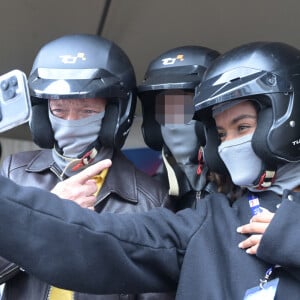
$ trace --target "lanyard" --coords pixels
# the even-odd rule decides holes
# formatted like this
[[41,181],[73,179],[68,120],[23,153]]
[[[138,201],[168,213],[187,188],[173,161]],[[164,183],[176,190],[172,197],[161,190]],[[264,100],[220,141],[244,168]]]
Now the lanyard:
[[260,283],[259,285],[261,289],[263,289],[265,284],[267,283],[271,275],[272,274],[275,267],[276,266],[271,266],[266,272],[264,278],[262,279],[260,279]]
[[248,197],[249,207],[250,205],[251,211],[253,216],[261,212],[262,212],[262,207],[261,209],[260,204],[258,196],[253,194],[249,194]]
[[[248,200],[251,211],[253,216],[263,211],[260,205],[259,198],[258,196],[253,194],[249,194],[248,196]],[[273,272],[276,267],[279,267],[279,265],[273,265],[269,268],[268,268],[265,274],[263,279],[260,279],[260,283],[259,285],[260,289],[264,289],[264,287],[269,280]]]

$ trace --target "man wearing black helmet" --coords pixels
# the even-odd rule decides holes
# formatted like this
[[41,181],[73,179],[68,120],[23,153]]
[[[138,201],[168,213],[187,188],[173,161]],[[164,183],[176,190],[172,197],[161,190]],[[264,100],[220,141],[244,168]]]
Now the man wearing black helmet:
[[[98,36],[81,34],[64,36],[48,43],[40,49],[35,59],[29,78],[29,88],[33,105],[30,127],[34,142],[44,150],[32,151],[14,154],[5,159],[1,171],[3,175],[24,186],[32,186],[50,190],[59,182],[74,175],[100,160],[109,159],[113,161],[113,165],[94,177],[97,183],[96,199],[92,197],[77,202],[80,206],[100,212],[120,213],[145,211],[156,206],[168,206],[168,193],[158,183],[147,175],[137,170],[132,163],[127,160],[120,150],[125,141],[133,121],[136,103],[136,82],[133,68],[126,54],[114,43]],[[46,284],[24,272],[16,272],[20,269],[10,265],[11,273],[2,267],[2,272],[10,279],[6,282],[3,299],[45,299],[50,300],[75,298],[80,299],[119,299],[123,297],[133,299],[170,299],[171,295],[154,294],[144,295],[86,295],[63,290]],[[71,194],[64,198],[73,198]]]
[[192,120],[194,112],[193,99],[196,87],[202,80],[204,72],[207,68],[219,54],[217,51],[201,46],[181,46],[166,51],[151,61],[145,74],[143,82],[138,87],[138,95],[141,101],[143,114],[142,130],[145,143],[154,150],[161,151],[163,160],[163,169],[155,177],[164,183],[168,187],[170,196],[176,205],[176,209],[181,209],[185,207],[194,207],[196,200],[202,198],[205,193],[216,191],[216,186],[212,183],[207,181],[208,177],[207,169],[203,164],[202,151],[201,147],[205,145],[205,139],[203,126],[200,122]]
[[[287,299],[298,300],[300,296],[300,259],[299,250],[300,215],[299,172],[300,157],[298,116],[300,111],[300,50],[285,44],[272,42],[258,42],[240,46],[219,57],[208,70],[203,81],[197,91],[195,99],[196,117],[204,123],[207,141],[204,151],[206,161],[213,170],[229,173],[235,183],[245,188],[246,193],[232,204],[224,194],[213,193],[198,201],[195,209],[184,209],[175,214],[166,209],[158,208],[143,214],[97,215],[89,210],[82,210],[76,205],[53,197],[52,202],[61,209],[54,209],[47,201],[27,198],[23,198],[17,193],[13,199],[7,195],[8,189],[4,185],[0,205],[0,225],[1,254],[17,262],[30,273],[54,284],[68,288],[75,288],[86,292],[165,291],[177,288],[176,299],[233,299]],[[71,244],[62,242],[66,236],[72,241],[77,234],[84,239],[85,247],[81,246],[82,242],[79,238]],[[57,255],[68,253],[68,263],[56,260]],[[19,212],[17,222],[11,215],[14,208]],[[56,248],[51,244],[54,238],[61,242]],[[88,248],[90,255],[83,255]],[[80,253],[84,256],[79,260]]]

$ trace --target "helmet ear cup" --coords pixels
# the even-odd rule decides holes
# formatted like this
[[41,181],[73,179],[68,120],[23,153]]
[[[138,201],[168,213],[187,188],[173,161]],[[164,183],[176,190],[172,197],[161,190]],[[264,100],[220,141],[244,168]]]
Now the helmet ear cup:
[[[152,96],[149,95],[146,99],[148,101],[142,101],[143,118],[142,127],[142,132],[144,140],[147,146],[154,150],[159,151],[162,149],[164,143],[163,138],[161,132],[161,125],[156,121],[155,116],[155,105],[151,99],[147,99]],[[154,95],[153,98],[155,97]]]
[[[104,118],[103,118],[101,127],[99,135],[99,138],[101,145],[108,147],[112,147],[112,145],[119,147],[121,143],[119,139],[115,137],[115,131],[117,131],[116,126],[119,126],[118,122],[119,112],[118,104],[114,103],[108,103],[110,104],[106,105]],[[115,144],[118,142],[120,144]]]
[[33,105],[32,108],[32,115],[30,123],[30,129],[33,140],[35,144],[42,148],[47,148],[52,149],[55,143],[54,134],[49,120],[48,113],[48,101],[44,101],[47,103],[43,104]]
[[195,126],[196,133],[198,138],[199,144],[201,146],[205,146],[206,142],[205,136],[205,132],[204,127],[202,122],[198,121],[196,121]]
[[[151,126],[147,123],[148,122],[144,120],[142,124],[142,135],[143,133],[144,140],[147,146],[154,150],[159,151],[162,149],[163,145],[163,139],[162,137],[160,125],[156,122],[152,122]],[[150,128],[151,127],[151,130],[146,129],[146,128]]]
[[254,151],[261,160],[265,163],[267,167],[272,168],[276,168],[277,161],[269,147],[268,142],[268,134],[272,125],[273,121],[273,112],[271,107],[267,107],[260,110],[258,114],[256,130],[255,131],[252,138],[252,146]]
[[217,173],[222,174],[228,174],[227,168],[220,157],[218,153],[218,147],[220,143],[220,141],[218,137],[218,133],[216,128],[214,120],[211,120],[211,122],[205,126],[206,143],[204,149],[203,147],[204,160],[210,170]]
[[101,126],[98,139],[101,145],[111,148],[117,149],[121,149],[123,146],[129,133],[129,131],[133,121],[136,104],[136,93],[129,93],[127,99],[117,99],[117,101],[111,99],[107,101],[107,104],[105,110],[105,114]]

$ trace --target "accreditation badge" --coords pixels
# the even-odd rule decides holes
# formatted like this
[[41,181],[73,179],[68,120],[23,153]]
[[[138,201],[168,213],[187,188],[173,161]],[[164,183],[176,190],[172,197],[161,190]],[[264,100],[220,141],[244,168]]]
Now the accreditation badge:
[[274,279],[267,282],[262,285],[261,284],[255,287],[248,289],[245,294],[244,299],[245,300],[274,300],[277,288],[279,281],[279,277]]

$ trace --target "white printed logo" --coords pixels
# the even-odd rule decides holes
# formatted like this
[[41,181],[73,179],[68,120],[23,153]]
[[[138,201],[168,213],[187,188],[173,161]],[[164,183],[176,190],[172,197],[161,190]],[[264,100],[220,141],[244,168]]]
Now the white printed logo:
[[84,53],[77,53],[77,55],[76,56],[68,55],[63,55],[59,56],[64,64],[75,64],[79,58],[80,59],[85,62],[86,58]]
[[292,141],[292,144],[295,146],[300,144],[300,139],[294,141]]
[[162,59],[162,64],[165,65],[170,65],[174,64],[177,60],[182,61],[184,60],[184,55],[182,54],[181,54],[177,55],[178,56],[172,58],[172,57]]

